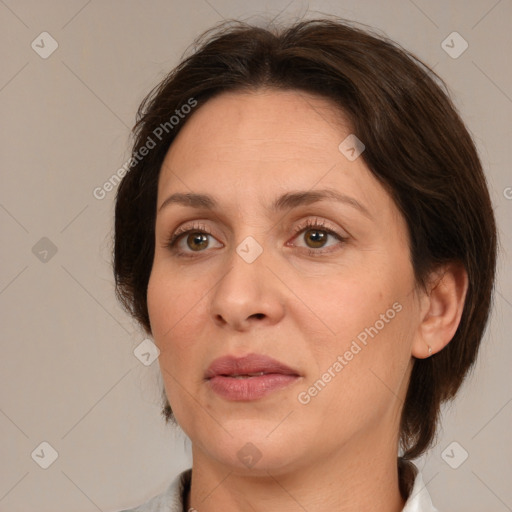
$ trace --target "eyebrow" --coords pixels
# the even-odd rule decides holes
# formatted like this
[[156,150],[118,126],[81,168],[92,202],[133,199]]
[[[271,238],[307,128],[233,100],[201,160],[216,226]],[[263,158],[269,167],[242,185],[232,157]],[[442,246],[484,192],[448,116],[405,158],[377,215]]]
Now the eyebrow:
[[[272,213],[276,213],[288,210],[326,200],[330,200],[346,204],[356,209],[373,221],[373,217],[365,206],[355,199],[333,189],[327,188],[322,190],[288,192],[280,196],[272,203],[268,209]],[[158,209],[158,213],[171,204],[179,204],[188,207],[210,210],[214,210],[219,208],[218,202],[211,196],[206,194],[190,193],[174,193],[167,198]]]

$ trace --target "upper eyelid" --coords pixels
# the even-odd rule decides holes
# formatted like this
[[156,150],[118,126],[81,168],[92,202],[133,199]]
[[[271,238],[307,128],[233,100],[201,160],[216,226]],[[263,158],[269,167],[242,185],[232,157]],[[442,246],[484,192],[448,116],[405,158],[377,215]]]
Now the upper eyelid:
[[[312,223],[314,227],[329,229],[335,231],[341,229],[328,223],[331,222],[316,215],[308,215],[304,220],[298,221],[294,221],[291,223],[296,225],[293,230],[299,229],[305,227],[309,227]],[[200,230],[211,231],[205,221],[201,220],[190,220],[192,221],[187,221],[181,224],[172,231],[174,233],[178,231],[184,231],[190,229],[196,229]],[[269,231],[273,229],[276,225],[274,224]]]

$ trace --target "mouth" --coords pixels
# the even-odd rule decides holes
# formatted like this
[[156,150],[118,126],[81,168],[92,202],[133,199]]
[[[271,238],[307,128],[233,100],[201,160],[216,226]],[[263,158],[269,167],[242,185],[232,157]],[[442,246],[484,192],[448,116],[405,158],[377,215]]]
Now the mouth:
[[252,354],[239,358],[229,355],[215,360],[210,366],[205,374],[205,379],[211,390],[223,398],[232,401],[247,401],[256,400],[289,386],[301,377],[299,372],[280,362],[270,357],[256,354]]
[[275,374],[299,376],[298,371],[277,360],[265,355],[257,354],[251,354],[242,357],[238,357],[231,355],[227,355],[214,360],[205,373],[205,379],[207,380],[219,376],[223,377],[242,378],[258,377],[264,375]]
[[255,373],[246,374],[238,375],[228,375],[230,374],[221,375],[219,376],[225,377],[229,377],[237,379],[246,379],[252,377],[265,375],[269,375],[269,373],[262,372],[259,372]]
[[271,394],[288,387],[297,381],[300,377],[296,375],[289,375],[273,373],[263,373],[255,375],[230,375],[228,376],[218,375],[211,378],[206,381],[209,388],[219,396],[228,401],[252,401],[261,399]]

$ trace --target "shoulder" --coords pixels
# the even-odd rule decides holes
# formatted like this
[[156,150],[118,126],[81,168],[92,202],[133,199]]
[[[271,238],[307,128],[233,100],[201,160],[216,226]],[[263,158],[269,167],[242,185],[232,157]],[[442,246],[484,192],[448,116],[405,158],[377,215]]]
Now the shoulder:
[[161,493],[155,496],[144,503],[132,509],[120,511],[118,512],[182,512],[184,505],[184,498],[190,486],[191,476],[191,467],[175,477],[167,488]]

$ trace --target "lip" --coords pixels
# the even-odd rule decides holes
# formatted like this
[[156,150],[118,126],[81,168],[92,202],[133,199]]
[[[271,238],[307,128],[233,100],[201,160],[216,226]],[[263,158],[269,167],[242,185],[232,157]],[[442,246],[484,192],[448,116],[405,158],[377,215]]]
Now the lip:
[[261,354],[250,354],[242,357],[238,357],[231,355],[224,356],[214,360],[205,373],[205,378],[209,379],[216,376],[228,376],[262,372],[267,373],[287,375],[299,375],[297,371],[291,368],[277,360]]
[[[229,355],[214,360],[205,373],[206,382],[214,392],[229,400],[242,401],[257,400],[289,385],[300,378],[299,372],[270,357],[259,354],[250,354],[243,357],[237,357]],[[233,376],[264,372],[265,374],[243,378],[237,378]]]

